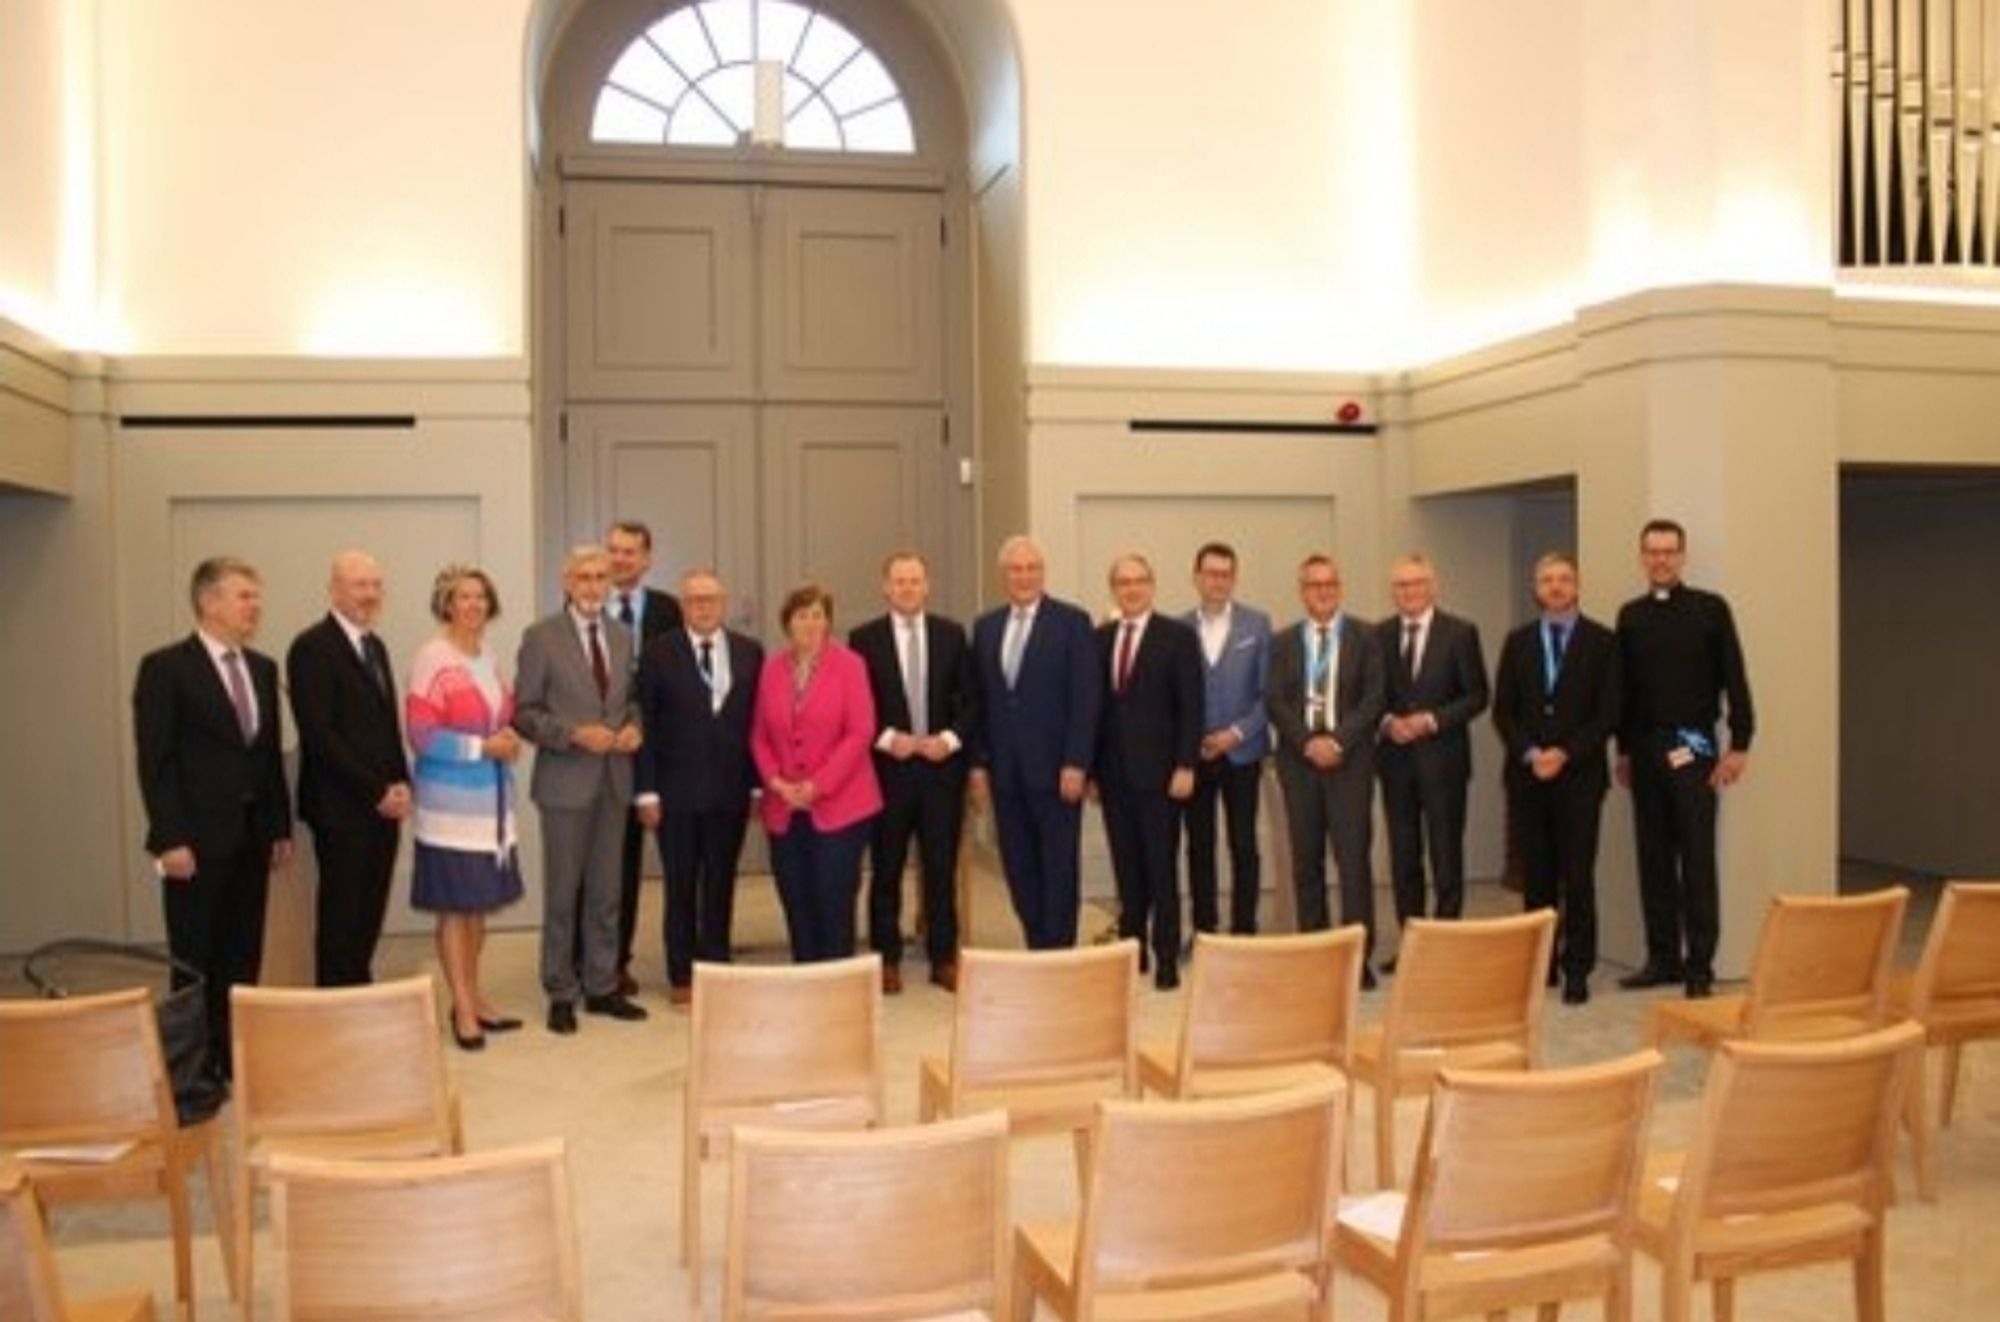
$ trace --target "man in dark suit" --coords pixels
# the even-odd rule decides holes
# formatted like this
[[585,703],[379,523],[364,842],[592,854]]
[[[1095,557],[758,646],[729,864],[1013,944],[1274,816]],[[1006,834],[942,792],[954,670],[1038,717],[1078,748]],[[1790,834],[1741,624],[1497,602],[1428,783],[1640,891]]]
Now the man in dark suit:
[[[640,659],[650,642],[680,627],[683,619],[678,601],[672,594],[645,585],[645,578],[651,567],[653,539],[649,526],[637,520],[619,520],[608,529],[605,546],[610,559],[612,588],[606,613],[628,632],[635,674]],[[639,987],[630,972],[639,899],[644,833],[636,807],[628,810],[622,845],[618,917],[618,978],[620,995],[635,995]]]
[[1436,904],[1427,913],[1444,919],[1462,916],[1464,896],[1464,841],[1468,784],[1473,770],[1468,725],[1487,708],[1489,689],[1476,625],[1436,608],[1437,582],[1433,565],[1421,554],[1397,559],[1390,576],[1396,614],[1378,624],[1378,642],[1384,659],[1386,703],[1376,753],[1376,767],[1381,786],[1398,924],[1426,916],[1425,857],[1427,851]]
[[1019,534],[1003,543],[997,560],[1007,604],[986,613],[974,624],[973,647],[982,714],[973,746],[972,793],[993,803],[1005,879],[1029,949],[1074,946],[1078,927],[1081,808],[1094,751],[1103,680],[1088,615],[1078,607],[1045,594],[1045,555],[1034,539]]
[[[1621,607],[1617,623],[1624,691],[1619,738],[1618,779],[1631,789],[1647,954],[1645,965],[1620,980],[1627,989],[1684,981],[1690,999],[1712,996],[1720,913],[1716,833],[1720,793],[1745,775],[1755,722],[1743,650],[1728,602],[1718,594],[1688,587],[1682,578],[1686,557],[1686,529],[1671,519],[1653,519],[1640,530],[1640,557],[1649,590]],[[1726,703],[1728,746],[1717,741]]]
[[325,988],[370,983],[371,963],[383,924],[403,821],[412,809],[409,773],[398,716],[396,691],[387,650],[373,629],[384,597],[381,570],[372,556],[352,549],[334,559],[329,585],[330,613],[295,637],[286,657],[290,700],[299,739],[298,815],[311,826],[319,877],[315,945],[317,984]]
[[696,570],[681,578],[681,600],[686,626],[652,640],[641,661],[638,687],[646,734],[637,763],[638,810],[644,825],[656,830],[665,883],[663,923],[670,1001],[679,1006],[690,1002],[693,961],[729,962],[736,871],[757,775],[749,750],[751,718],[764,657],[760,644],[723,626],[728,601],[724,584],[712,571]]
[[968,757],[964,750],[979,713],[968,636],[957,622],[928,612],[928,566],[921,555],[907,550],[892,555],[884,563],[883,588],[888,612],[853,629],[849,642],[865,663],[880,731],[874,745],[874,762],[885,805],[872,830],[869,899],[869,944],[882,956],[884,992],[900,992],[902,877],[912,835],[917,839],[931,982],[955,991],[959,937],[955,886]]
[[1137,939],[1144,952],[1150,934],[1156,988],[1167,991],[1179,986],[1180,905],[1175,856],[1175,812],[1192,793],[1204,726],[1200,641],[1188,625],[1154,613],[1155,574],[1144,556],[1126,553],[1112,562],[1109,579],[1120,617],[1097,629],[1098,665],[1109,686],[1102,707],[1093,776],[1098,789],[1120,902],[1119,935]]
[[[1305,619],[1274,636],[1266,707],[1277,738],[1277,768],[1287,816],[1299,930],[1312,931],[1329,927],[1325,861],[1330,836],[1340,886],[1342,923],[1361,923],[1368,930],[1364,960],[1373,952],[1374,898],[1370,859],[1372,840],[1372,762],[1376,731],[1386,702],[1384,669],[1376,631],[1341,611],[1342,581],[1338,565],[1326,554],[1312,554],[1301,563],[1298,578]],[[1363,986],[1374,986],[1375,973],[1364,963]]]
[[1255,934],[1262,876],[1257,824],[1263,761],[1271,747],[1264,697],[1268,679],[1271,639],[1270,619],[1263,611],[1234,600],[1238,562],[1232,546],[1210,541],[1196,552],[1193,577],[1200,605],[1182,617],[1198,634],[1203,654],[1204,726],[1194,792],[1184,809],[1192,917],[1196,931],[1220,931],[1219,894],[1216,853],[1218,800],[1227,822],[1231,870],[1230,933]]
[[231,1075],[228,989],[257,981],[260,970],[269,872],[289,864],[291,819],[279,745],[278,670],[273,660],[248,648],[261,620],[261,583],[255,568],[232,556],[204,560],[193,573],[190,591],[198,628],[187,639],[147,654],[140,664],[133,698],[138,777],[148,819],[146,846],[160,878],[170,951],[203,973],[212,1058],[225,1078]]
[[[585,1012],[624,1021],[644,1020],[648,1013],[618,990],[616,955],[618,862],[624,820],[632,800],[633,758],[642,740],[627,634],[607,621],[605,608],[610,582],[609,557],[601,547],[586,545],[570,550],[564,568],[565,609],[533,623],[521,636],[513,727],[537,746],[530,793],[540,812],[544,862],[544,902],[540,968],[551,1033],[574,1034],[579,992]],[[575,953],[581,939],[585,965],[579,977]]]
[[1588,979],[1598,955],[1594,876],[1602,802],[1609,784],[1606,743],[1616,731],[1621,697],[1620,657],[1613,633],[1578,612],[1578,570],[1569,556],[1551,551],[1536,562],[1534,591],[1541,613],[1538,619],[1511,632],[1503,646],[1495,682],[1493,719],[1505,747],[1505,785],[1524,860],[1526,908],[1559,907],[1558,954],[1565,1004],[1584,1004],[1589,998]]

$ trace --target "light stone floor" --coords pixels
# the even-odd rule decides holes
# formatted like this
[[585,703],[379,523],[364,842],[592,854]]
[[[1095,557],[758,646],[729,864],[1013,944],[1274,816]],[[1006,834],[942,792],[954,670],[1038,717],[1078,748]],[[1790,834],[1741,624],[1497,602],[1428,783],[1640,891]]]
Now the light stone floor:
[[[665,1005],[658,952],[638,965],[652,1019],[632,1026],[586,1016],[578,1036],[560,1040],[541,1031],[533,933],[507,933],[491,940],[487,976],[499,1004],[530,1019],[528,1031],[497,1039],[481,1054],[448,1053],[463,1099],[468,1145],[479,1149],[560,1135],[567,1142],[579,1213],[587,1316],[597,1322],[690,1318],[685,1275],[676,1264],[679,1093],[686,1056],[687,1018]],[[1942,1199],[1931,1205],[1908,1198],[1891,1213],[1888,1316],[1898,1322],[2000,1319],[2000,1059],[1987,1047],[1968,1052],[1958,1123],[1941,1137]],[[164,1308],[173,1296],[164,1214],[136,1205],[128,1208],[60,1210],[54,1236],[66,1286],[77,1295],[149,1285]],[[905,964],[911,990],[885,1002],[885,1052],[891,1122],[914,1121],[917,1057],[945,1049],[952,998],[926,983],[920,957]],[[1571,1065],[1635,1049],[1650,994],[1620,993],[1612,985],[1617,969],[1605,968],[1587,1008],[1548,1007],[1548,1063]],[[1749,1280],[1739,1290],[1739,1315],[1751,1322],[1816,1322],[1853,1317],[1849,1276],[1843,1267],[1815,1267]],[[1013,1197],[1018,1219],[1044,1219],[1072,1214],[1076,1191],[1068,1144],[1056,1138],[1016,1146]],[[1654,1148],[1680,1148],[1696,1110],[1705,1064],[1696,1053],[1675,1051],[1664,1077],[1652,1137]],[[746,880],[738,920],[739,958],[765,963],[783,960],[782,929],[768,879]],[[702,1316],[716,1317],[726,1176],[712,1166],[704,1185],[706,1285]],[[197,1210],[198,1313],[203,1320],[229,1317],[219,1252],[207,1226],[205,1204]],[[974,939],[989,946],[1018,943],[1002,891],[990,876],[978,883]],[[385,943],[377,974],[395,976],[435,967],[427,940],[401,937]],[[1336,1308],[1343,1321],[1385,1317],[1382,1300],[1351,1279],[1340,1280]],[[1140,1008],[1146,1037],[1170,1035],[1181,997],[1147,989]],[[1658,1317],[1658,1274],[1642,1258],[1638,1274],[1640,1320]],[[1362,1095],[1355,1146],[1357,1174],[1368,1179],[1369,1100]],[[260,1221],[257,1243],[259,1317],[267,1316],[270,1258]],[[1474,887],[1473,910],[1498,913],[1518,903],[1496,887]],[[1407,1099],[1400,1129],[1406,1171],[1422,1111]],[[657,886],[648,886],[643,931],[657,931]],[[1600,1317],[1596,1305],[1576,1305],[1565,1313],[1580,1320]],[[1363,1002],[1364,1020],[1381,1013],[1380,992]],[[838,1209],[828,1208],[828,1234],[840,1234]],[[1088,913],[1086,932],[1104,925],[1103,914]],[[893,1246],[856,1244],[857,1252],[893,1251]]]

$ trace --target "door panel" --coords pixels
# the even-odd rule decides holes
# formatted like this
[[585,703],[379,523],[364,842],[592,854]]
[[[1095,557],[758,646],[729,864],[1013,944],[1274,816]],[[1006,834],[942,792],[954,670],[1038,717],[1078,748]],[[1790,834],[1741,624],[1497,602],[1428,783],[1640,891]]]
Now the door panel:
[[763,275],[762,386],[766,399],[934,403],[942,399],[941,202],[937,194],[794,188],[766,190],[759,229]]
[[673,591],[681,574],[694,567],[713,566],[731,590],[731,624],[758,636],[758,533],[755,410],[749,405],[584,405],[571,410],[571,463],[572,541],[596,541],[612,519],[640,519],[654,531],[655,584]]
[[840,633],[879,611],[880,566],[885,554],[902,547],[928,549],[937,531],[929,526],[938,504],[936,450],[942,417],[936,408],[770,406],[764,412],[765,528],[771,572],[767,591],[774,605],[790,587],[809,577],[833,593],[838,613],[835,624]]
[[564,232],[568,324],[567,363],[569,397],[584,400],[749,399],[754,382],[754,245],[749,194],[743,189],[648,183],[576,182],[566,186]]

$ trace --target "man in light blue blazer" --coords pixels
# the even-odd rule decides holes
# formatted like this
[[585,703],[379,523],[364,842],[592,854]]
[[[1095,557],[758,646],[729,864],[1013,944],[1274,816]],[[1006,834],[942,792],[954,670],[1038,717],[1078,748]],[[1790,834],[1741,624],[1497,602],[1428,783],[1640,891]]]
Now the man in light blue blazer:
[[1204,662],[1204,722],[1194,794],[1185,807],[1189,882],[1194,930],[1213,933],[1220,930],[1217,858],[1217,806],[1220,801],[1227,823],[1231,870],[1230,933],[1255,934],[1262,868],[1256,835],[1262,762],[1269,751],[1269,728],[1265,700],[1271,645],[1271,623],[1264,611],[1234,601],[1238,558],[1232,546],[1218,541],[1204,544],[1196,553],[1192,578],[1201,604],[1182,618],[1199,633]]

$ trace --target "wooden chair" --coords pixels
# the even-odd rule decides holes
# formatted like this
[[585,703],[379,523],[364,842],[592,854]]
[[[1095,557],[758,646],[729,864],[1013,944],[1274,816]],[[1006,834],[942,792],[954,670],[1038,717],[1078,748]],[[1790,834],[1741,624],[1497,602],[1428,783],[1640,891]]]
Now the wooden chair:
[[1632,1314],[1634,1225],[1646,1134],[1661,1056],[1651,1049],[1616,1061],[1548,1072],[1442,1070],[1436,1082],[1409,1194],[1385,1190],[1343,1208],[1336,1230],[1335,1262],[1383,1291],[1392,1322],[1482,1314],[1504,1316],[1507,1309],[1534,1305],[1549,1318],[1564,1300],[1602,1297],[1606,1322],[1628,1322]]
[[150,1292],[134,1292],[106,1298],[72,1301],[65,1298],[47,1239],[42,1211],[25,1172],[17,1162],[0,1162],[0,1317],[13,1322],[152,1322],[156,1316]]
[[1273,1090],[1347,1073],[1355,1030],[1365,932],[1359,924],[1308,934],[1244,937],[1197,933],[1187,1004],[1177,1043],[1142,1045],[1139,1055],[1140,1084],[1155,1093],[1186,1099]]
[[397,981],[337,989],[277,988],[240,985],[231,989],[234,1078],[232,1171],[236,1220],[236,1297],[246,1317],[252,1302],[252,1229],[256,1184],[276,1155],[350,1159],[396,1159],[454,1154],[463,1150],[459,1101],[445,1073],[433,978],[421,975]]
[[278,1155],[269,1162],[273,1235],[278,1263],[274,1292],[278,1322],[383,1322],[387,1319],[447,1318],[454,1322],[582,1322],[581,1275],[565,1147],[558,1139],[512,1149],[423,1159],[349,1161]]
[[1131,940],[1067,950],[1022,951],[962,950],[949,1059],[925,1057],[919,1063],[919,1117],[925,1121],[1004,1107],[1013,1135],[1068,1132],[1076,1137],[1079,1173],[1085,1164],[1089,1133],[1099,1100],[1137,1096],[1137,1070],[1133,1018],[1138,976],[1138,943]]
[[[1946,887],[1915,973],[1891,979],[1890,1015],[1910,1017],[1923,1027],[1927,1046],[1944,1052],[1936,1123],[1939,1128],[1949,1127],[1954,1112],[1963,1046],[1973,1041],[2000,1038],[2000,883],[1950,882]],[[1925,1093],[1927,1082],[1924,1069],[1918,1070],[1911,1086],[1908,1120],[1915,1142],[1919,1189],[1926,1200],[1936,1197],[1937,1173]]]
[[727,1156],[731,1133],[740,1125],[793,1129],[848,1130],[875,1126],[883,1116],[879,1037],[881,972],[880,955],[870,954],[849,959],[791,966],[755,967],[698,962],[694,972],[689,1056],[683,1112],[681,1261],[688,1269],[691,1301],[699,1303],[701,1289],[701,1162]]
[[[198,1161],[205,1162],[216,1227],[230,1284],[235,1283],[229,1190],[216,1118],[182,1128],[176,1112],[149,992],[138,988],[105,994],[36,1001],[0,1001],[0,1137],[0,1144],[18,1161],[42,1203],[163,1197],[167,1203],[173,1243],[176,1302],[190,1318],[194,1309],[191,1201],[186,1173]],[[36,1160],[21,1150],[64,1145],[113,1145],[121,1149],[111,1160],[86,1162]]]
[[1374,1091],[1375,1171],[1380,1188],[1395,1187],[1395,1100],[1411,1093],[1426,1094],[1441,1068],[1530,1069],[1538,1063],[1543,994],[1556,921],[1552,908],[1497,919],[1440,921],[1413,919],[1406,925],[1386,1015],[1380,1023],[1362,1028],[1355,1040],[1351,1076]]
[[1887,1023],[1889,975],[1909,893],[1903,887],[1894,887],[1854,897],[1777,896],[1768,910],[1753,959],[1748,988],[1742,993],[1698,999],[1666,999],[1651,1006],[1648,1031],[1655,1046],[1682,1040],[1708,1050],[1725,1040],[1821,1040],[1870,1031]]
[[1823,1261],[1852,1260],[1857,1316],[1863,1322],[1884,1322],[1884,1225],[1892,1148],[1903,1090],[1920,1061],[1922,1029],[1908,1021],[1873,1033],[1814,1042],[1723,1041],[1708,1079],[1696,1135],[1686,1156],[1661,1156],[1650,1163],[1639,1206],[1639,1247],[1661,1263],[1664,1322],[1687,1322],[1695,1283],[1712,1282],[1716,1322],[1733,1320],[1735,1279],[1754,1272]]
[[1284,1091],[1201,1101],[1106,1101],[1099,1105],[1079,1219],[1070,1224],[1020,1226],[1015,1236],[1011,1322],[1031,1322],[1038,1298],[1066,1322],[1124,1319],[1318,1319],[1331,1322],[1329,1251],[1332,1211],[1337,1205],[1346,1108],[1344,1082],[1324,1081]]
[[938,1124],[869,1131],[820,1133],[739,1128],[733,1139],[731,1194],[722,1311],[725,1322],[885,1322],[979,1310],[994,1318],[1005,1317],[1008,1238],[1007,1128],[1004,1115],[988,1113]]

